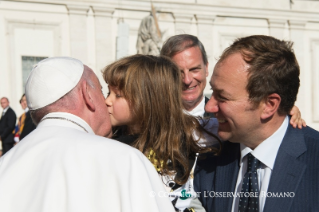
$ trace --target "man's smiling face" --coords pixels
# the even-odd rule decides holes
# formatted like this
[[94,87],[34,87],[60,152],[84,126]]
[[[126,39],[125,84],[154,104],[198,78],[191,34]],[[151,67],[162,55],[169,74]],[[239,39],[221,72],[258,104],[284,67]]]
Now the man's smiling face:
[[182,98],[185,109],[189,111],[195,108],[201,101],[203,97],[203,92],[205,88],[206,84],[206,78],[208,75],[208,64],[205,65],[199,47],[195,46],[178,53],[171,58],[178,66],[182,73],[183,89],[182,94]]
[[228,140],[236,143],[253,141],[258,135],[258,130],[261,126],[261,121],[260,121],[262,110],[260,106],[256,107],[249,99],[249,95],[246,88],[248,80],[248,66],[242,58],[241,53],[234,53],[226,58],[222,61],[216,64],[210,83],[213,91],[212,96],[205,107],[206,112],[214,113],[215,117],[218,119],[219,125],[218,134],[222,140]]

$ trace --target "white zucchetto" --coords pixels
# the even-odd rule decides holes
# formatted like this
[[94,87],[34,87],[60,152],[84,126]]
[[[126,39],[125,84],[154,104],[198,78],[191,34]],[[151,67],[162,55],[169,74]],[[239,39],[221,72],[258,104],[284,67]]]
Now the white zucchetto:
[[62,97],[70,91],[77,85],[80,80],[84,70],[84,66],[82,62],[76,59],[68,57],[52,57],[43,60],[36,64],[32,70],[27,80],[25,90],[28,108],[31,110],[35,110],[46,106],[56,101]]

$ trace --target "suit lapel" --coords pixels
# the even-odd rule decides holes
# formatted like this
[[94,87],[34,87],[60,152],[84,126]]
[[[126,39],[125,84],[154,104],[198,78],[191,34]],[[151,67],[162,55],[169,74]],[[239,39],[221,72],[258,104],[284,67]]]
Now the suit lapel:
[[[216,169],[216,176],[214,184],[214,188],[212,188],[212,191],[219,192],[234,192],[237,180],[238,173],[239,169],[239,161],[240,155],[239,144],[235,144],[228,142],[224,142],[226,145],[222,148],[228,152],[222,153],[223,157],[220,157],[219,164]],[[231,211],[232,207],[233,197],[215,197],[215,207],[216,211]]]
[[[303,175],[306,169],[306,164],[298,161],[298,157],[302,154],[307,150],[304,139],[304,137],[301,130],[295,129],[289,126],[287,130],[286,134],[278,151],[268,188],[268,192],[276,193],[280,194],[280,192],[296,192]],[[264,208],[264,212],[283,211],[289,211],[292,204],[294,198],[267,197]]]

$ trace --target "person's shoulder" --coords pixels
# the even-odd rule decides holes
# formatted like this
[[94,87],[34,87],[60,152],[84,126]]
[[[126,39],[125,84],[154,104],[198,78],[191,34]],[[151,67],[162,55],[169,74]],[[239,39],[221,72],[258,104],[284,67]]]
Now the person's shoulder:
[[146,167],[146,163],[150,169],[149,161],[144,154],[137,149],[132,147],[128,145],[112,139],[99,136],[92,136],[94,139],[94,143],[86,142],[86,152],[88,157],[94,157],[94,160],[106,160],[104,159],[110,160],[120,166],[129,164],[130,167]]
[[81,139],[84,141],[90,141],[85,143],[88,147],[89,148],[95,149],[96,152],[101,152],[113,154],[118,154],[123,156],[131,154],[140,156],[141,152],[137,150],[137,149],[113,139],[100,136],[92,134],[85,134]]
[[14,111],[10,106],[7,111],[5,113],[4,118],[5,116],[7,120],[14,120],[18,117],[16,117],[16,113]]
[[221,165],[222,166],[229,163],[233,162],[233,161],[238,159],[240,155],[240,146],[238,143],[234,143],[227,141],[225,141],[221,143],[221,147],[219,147],[219,144],[213,145],[217,148],[222,150],[218,153],[209,152],[204,154],[200,154],[198,160],[198,165],[201,166],[217,166]]
[[9,107],[6,113],[9,113],[7,114],[11,113],[15,114],[14,110],[10,107]]
[[306,137],[310,137],[311,139],[311,137],[315,138],[319,140],[319,131],[316,130],[308,126],[304,127],[303,126],[302,130],[304,134]]
[[[308,150],[312,149],[311,153],[312,152],[319,152],[319,132],[316,130],[308,126],[306,127],[301,128],[303,129],[293,128],[292,126],[288,126],[288,129],[285,136],[284,141],[282,145],[287,149],[294,149],[294,152],[296,152],[308,149]],[[293,141],[294,145],[290,145]]]
[[[89,140],[94,143],[96,144],[105,145],[107,146],[110,145],[114,146],[114,148],[121,147],[127,148],[125,147],[129,145],[122,144],[121,142],[120,142],[113,139],[97,135],[89,133],[83,133],[83,137],[82,135],[81,140],[85,140],[83,141]],[[90,143],[87,144],[90,145]]]
[[312,128],[307,126],[308,127],[304,127],[301,129],[306,143],[308,147],[310,144],[311,148],[315,148],[319,150],[319,132],[316,130]]

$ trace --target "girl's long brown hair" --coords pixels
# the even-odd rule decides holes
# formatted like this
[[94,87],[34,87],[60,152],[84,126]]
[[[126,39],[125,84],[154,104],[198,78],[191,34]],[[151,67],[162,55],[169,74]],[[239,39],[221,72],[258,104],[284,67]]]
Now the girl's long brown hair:
[[200,153],[210,151],[211,149],[199,147],[197,140],[193,137],[194,130],[200,138],[203,137],[204,128],[199,124],[197,119],[183,112],[183,106],[181,96],[182,86],[181,75],[179,70],[175,64],[168,58],[163,56],[138,55],[134,55],[119,60],[107,66],[103,71],[104,80],[111,86],[119,90],[130,106],[133,119],[132,121],[134,128],[127,126],[127,131],[131,134],[139,134],[138,139],[134,142],[132,146],[138,149],[146,155],[151,148],[155,152],[158,160],[165,161],[160,174],[170,174],[182,170],[175,178],[175,182],[179,184],[184,184],[187,180],[190,174],[189,157],[195,157],[195,153]]

